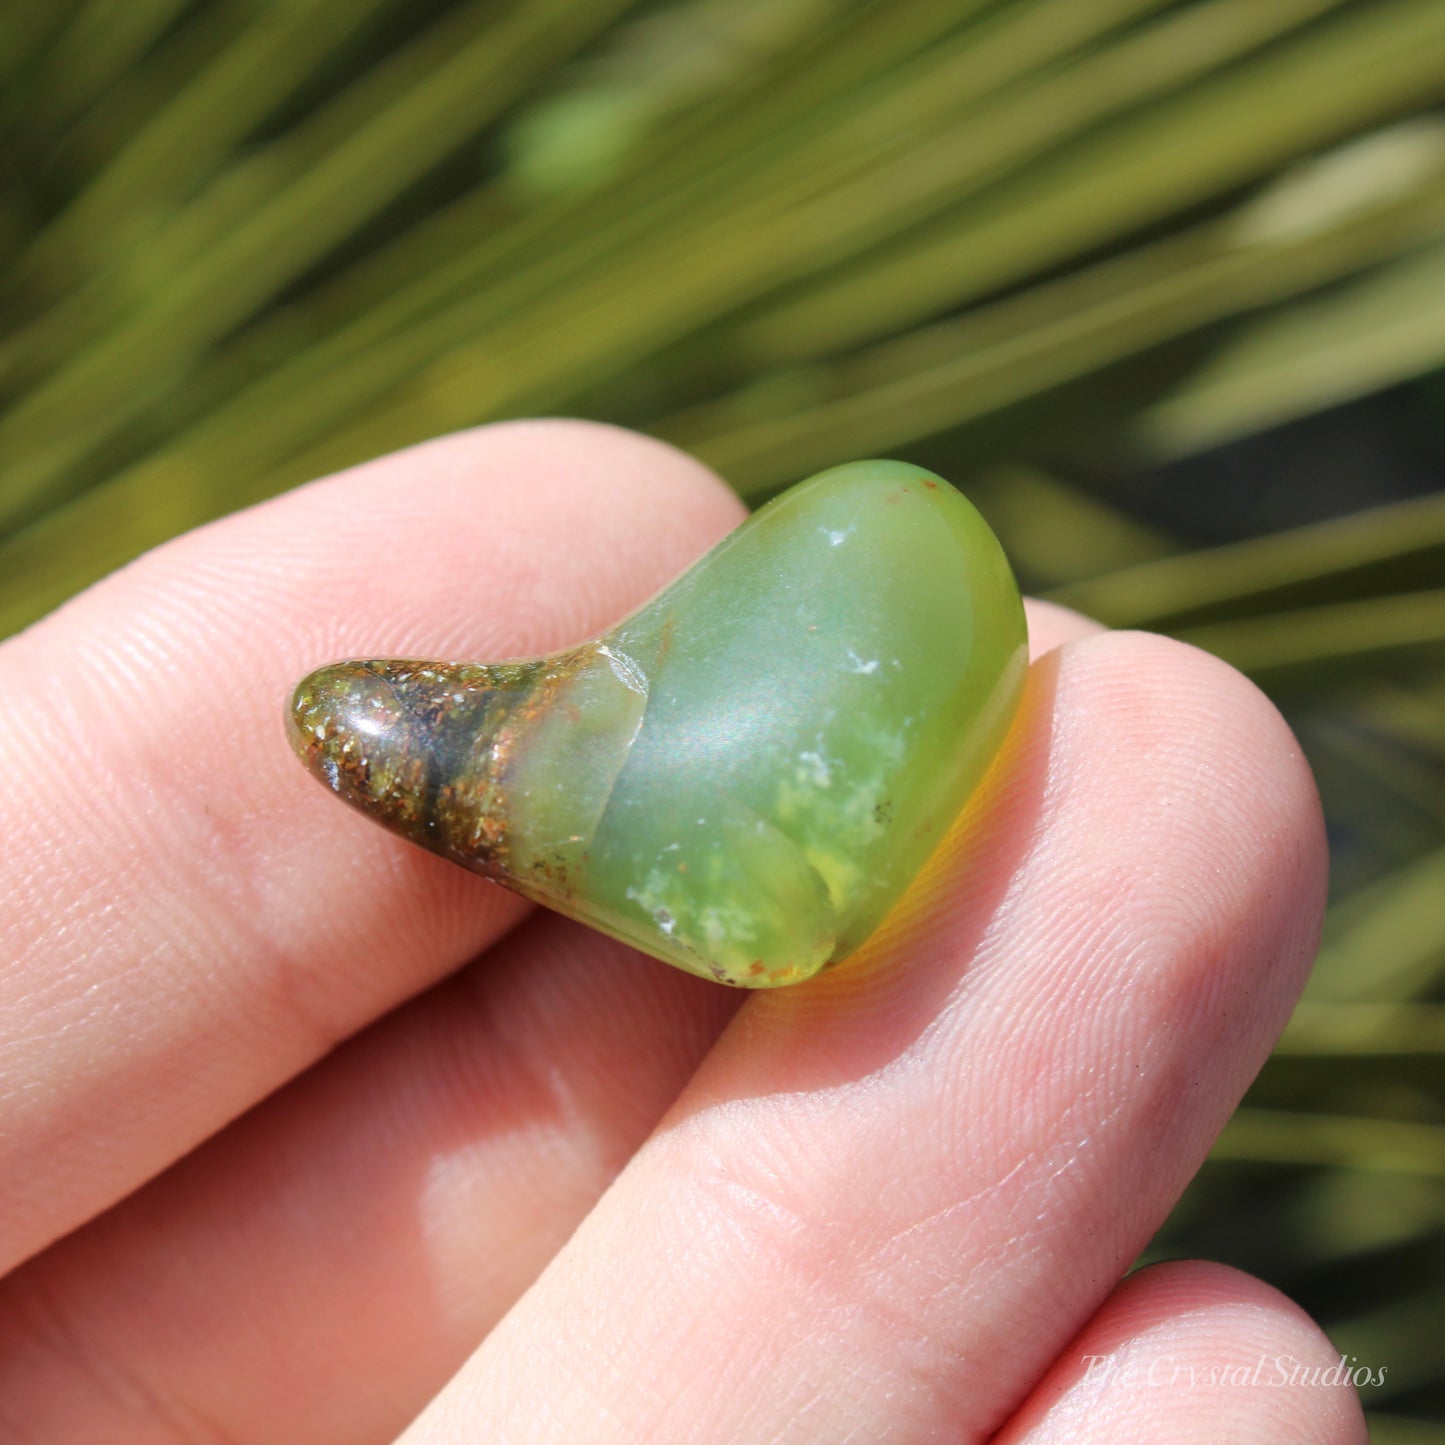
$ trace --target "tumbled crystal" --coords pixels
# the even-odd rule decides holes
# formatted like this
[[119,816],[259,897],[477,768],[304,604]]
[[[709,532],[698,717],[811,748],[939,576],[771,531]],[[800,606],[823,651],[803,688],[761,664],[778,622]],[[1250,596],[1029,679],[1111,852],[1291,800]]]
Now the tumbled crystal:
[[314,773],[348,802],[412,841],[681,968],[730,984],[756,988],[796,982],[855,951],[899,898],[953,821],[996,754],[1017,706],[1027,659],[1020,595],[998,542],[965,498],[932,474],[904,463],[872,461],[837,467],[798,485],[766,505],[655,598],[600,637],[549,657],[493,664],[396,660],[347,661],[319,668],[296,688],[289,717],[293,747]]

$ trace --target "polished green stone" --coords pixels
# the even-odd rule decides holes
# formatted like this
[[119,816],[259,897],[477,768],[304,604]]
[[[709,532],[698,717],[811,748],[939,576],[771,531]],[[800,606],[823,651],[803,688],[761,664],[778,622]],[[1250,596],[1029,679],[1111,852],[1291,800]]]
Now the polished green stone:
[[596,640],[550,657],[491,665],[399,660],[341,662],[316,670],[296,688],[289,716],[293,745],[312,771],[348,802],[417,843],[686,970],[738,986],[773,986],[803,979],[854,951],[895,904],[964,805],[999,748],[1018,703],[1026,664],[1026,633],[1019,593],[999,544],[972,506],[946,482],[912,465],[871,460],[834,468],[798,485],[765,506],[658,596]]

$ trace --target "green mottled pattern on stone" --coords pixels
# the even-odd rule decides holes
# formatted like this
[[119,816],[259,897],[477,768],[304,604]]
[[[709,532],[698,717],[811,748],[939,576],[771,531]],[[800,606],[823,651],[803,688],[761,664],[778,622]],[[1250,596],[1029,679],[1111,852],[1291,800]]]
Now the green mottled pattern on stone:
[[858,462],[823,473],[771,502],[651,602],[596,641],[532,663],[496,665],[395,662],[337,663],[306,678],[292,703],[292,741],[313,770],[348,801],[416,841],[693,973],[748,987],[794,982],[855,951],[899,898],[963,806],[1000,746],[1020,696],[1027,657],[1019,594],[999,545],[971,505],[938,477],[900,462]]

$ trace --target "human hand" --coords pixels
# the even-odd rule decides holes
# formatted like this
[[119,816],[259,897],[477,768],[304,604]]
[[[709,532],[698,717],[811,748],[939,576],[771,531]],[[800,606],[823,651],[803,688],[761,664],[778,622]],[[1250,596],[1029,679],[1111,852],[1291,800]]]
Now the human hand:
[[[1266,699],[1228,667],[1176,642],[1102,630],[1054,607],[1030,608],[1033,666],[1020,723],[979,799],[866,955],[799,987],[741,998],[547,913],[385,834],[325,796],[293,761],[280,721],[290,685],[314,664],[344,655],[519,656],[577,642],[644,600],[741,517],[738,501],[699,467],[660,445],[607,428],[550,421],[461,434],[314,485],[168,544],[0,648],[3,868],[0,890],[0,1378],[0,1443],[146,1445],[210,1442],[582,1442],[1089,1441],[1360,1441],[1364,1426],[1348,1388],[1266,1385],[1276,1357],[1329,1366],[1329,1342],[1294,1306],[1260,1282],[1206,1263],[1163,1265],[1118,1282],[1193,1173],[1289,1014],[1314,952],[1326,866],[1317,800],[1298,747]],[[1259,1388],[1204,1372],[1271,1361]]]

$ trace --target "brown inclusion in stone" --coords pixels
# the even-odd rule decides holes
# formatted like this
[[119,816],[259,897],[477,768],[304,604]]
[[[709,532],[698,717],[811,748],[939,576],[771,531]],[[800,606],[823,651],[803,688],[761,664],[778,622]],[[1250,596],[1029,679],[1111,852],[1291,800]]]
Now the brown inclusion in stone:
[[309,768],[347,802],[403,836],[483,875],[510,882],[503,782],[518,723],[538,701],[540,661],[496,666],[405,660],[372,660],[336,663],[310,674],[296,690],[288,719],[293,747]]
[[352,660],[313,671],[296,689],[287,717],[292,746],[307,767],[344,800],[403,837],[539,901],[571,912],[577,872],[642,716],[646,687],[595,641],[547,658],[491,665],[413,660]]

